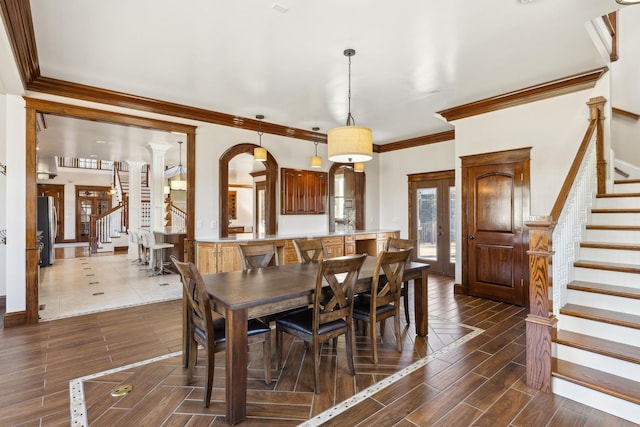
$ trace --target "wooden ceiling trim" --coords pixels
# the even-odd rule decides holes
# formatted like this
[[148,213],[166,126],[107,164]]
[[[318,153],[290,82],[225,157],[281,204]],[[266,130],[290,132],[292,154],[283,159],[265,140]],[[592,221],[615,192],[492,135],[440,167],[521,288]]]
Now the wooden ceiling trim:
[[85,107],[28,97],[24,97],[27,108],[33,108],[39,112],[57,115],[108,123],[115,123],[123,125],[141,127],[139,128],[155,129],[170,132],[175,132],[189,134],[195,134],[196,130],[196,126],[131,115],[122,113],[107,111]]
[[451,130],[442,132],[394,142],[382,145],[374,146],[374,151],[378,153],[382,153],[425,145],[447,141],[455,140],[455,131]]
[[15,0],[0,0],[0,7],[7,32],[24,88],[37,77],[40,75],[39,64],[29,1]]
[[532,86],[526,88],[489,98],[440,111],[438,113],[448,121],[452,121],[485,113],[528,103],[574,92],[589,89],[594,87],[597,81],[608,69],[606,66],[601,68]]

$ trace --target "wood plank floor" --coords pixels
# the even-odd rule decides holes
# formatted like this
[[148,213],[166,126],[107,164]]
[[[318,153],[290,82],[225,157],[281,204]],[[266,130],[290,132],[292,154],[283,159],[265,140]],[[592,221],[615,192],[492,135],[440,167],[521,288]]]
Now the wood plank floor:
[[[313,379],[311,365],[302,342],[286,340],[287,360],[281,372],[273,370],[274,381],[268,387],[263,380],[261,346],[250,352],[248,407],[249,419],[241,425],[306,425],[447,426],[631,426],[636,425],[564,398],[531,390],[525,386],[525,312],[523,308],[477,298],[453,295],[451,279],[431,274],[429,278],[430,335],[424,339],[415,336],[413,323],[402,330],[403,353],[396,352],[393,331],[388,324],[383,345],[379,344],[380,364],[373,367],[369,355],[369,339],[358,334],[356,354],[356,377],[347,375],[343,338],[337,348],[325,347],[321,363],[323,392],[317,396],[312,392]],[[0,425],[49,426],[68,425],[75,419],[70,410],[69,381],[83,377],[84,408],[74,406],[74,411],[86,409],[90,426],[207,426],[224,425],[224,359],[222,354],[216,359],[216,374],[211,408],[202,408],[203,370],[198,370],[195,383],[187,385],[180,355],[170,356],[180,350],[181,306],[179,300],[46,322],[37,325],[0,330]],[[119,398],[110,397],[111,388],[121,383],[132,384],[134,389],[129,395]],[[338,406],[332,418],[322,418],[328,409],[360,392],[363,396],[358,403]],[[385,387],[367,388],[382,381],[391,383]],[[415,369],[410,367],[416,361],[421,365]],[[140,363],[161,356],[157,361]]]

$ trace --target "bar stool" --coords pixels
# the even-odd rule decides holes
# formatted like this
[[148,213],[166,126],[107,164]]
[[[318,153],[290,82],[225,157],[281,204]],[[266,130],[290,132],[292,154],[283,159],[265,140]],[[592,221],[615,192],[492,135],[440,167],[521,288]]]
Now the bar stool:
[[[156,242],[154,233],[146,230],[143,231],[141,231],[142,242],[144,247],[148,249],[152,252],[152,256],[153,262],[151,263],[152,267],[151,268],[154,272],[152,276],[160,275],[164,275],[164,269],[163,250],[174,247],[172,243]],[[156,268],[156,264],[160,263],[159,264],[158,272],[155,272]],[[157,256],[159,251],[159,257]]]

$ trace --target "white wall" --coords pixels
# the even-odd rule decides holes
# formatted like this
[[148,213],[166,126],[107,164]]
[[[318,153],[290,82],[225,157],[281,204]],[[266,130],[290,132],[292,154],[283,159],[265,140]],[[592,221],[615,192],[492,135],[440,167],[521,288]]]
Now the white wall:
[[22,97],[14,95],[6,95],[6,139],[8,172],[6,178],[6,201],[11,203],[6,203],[6,226],[8,233],[6,263],[6,313],[24,311],[26,307],[26,281],[25,272],[26,258],[25,254],[26,246],[25,238],[26,222],[26,197],[25,167],[26,157],[26,126],[25,103]]
[[[0,162],[3,166],[7,164],[7,133],[8,129],[7,124],[6,107],[7,99],[6,95],[0,93]],[[0,174],[0,230],[7,230],[7,211],[8,207],[7,200],[7,180],[6,176]],[[0,244],[0,272],[5,272],[7,264],[7,246]],[[0,296],[6,296],[6,274],[0,274]]]
[[451,170],[455,168],[455,141],[447,141],[439,143],[385,153],[380,158],[379,167],[380,193],[379,197],[381,201],[379,206],[380,218],[380,228],[387,229],[400,229],[402,239],[408,237],[408,180],[407,175],[411,174]]

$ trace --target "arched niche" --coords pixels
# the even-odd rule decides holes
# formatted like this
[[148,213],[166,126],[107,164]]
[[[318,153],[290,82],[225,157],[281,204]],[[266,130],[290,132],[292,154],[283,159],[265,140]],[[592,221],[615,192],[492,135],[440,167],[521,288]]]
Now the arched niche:
[[[248,143],[234,145],[224,152],[219,161],[219,217],[220,237],[228,237],[228,227],[229,207],[228,203],[229,181],[229,163],[235,156],[245,153],[253,155],[253,151],[258,145]],[[266,216],[266,235],[272,235],[277,233],[276,189],[278,172],[278,163],[269,151],[267,154],[267,161],[264,162],[266,177],[265,181],[266,191],[265,206]]]
[[365,172],[354,172],[352,163],[334,163],[330,168],[328,177],[329,181],[329,231],[333,232],[336,231],[335,204],[335,179],[337,174],[344,173],[350,175],[353,179],[354,190],[353,201],[355,209],[355,230],[363,230],[365,227],[365,201],[366,177]]

